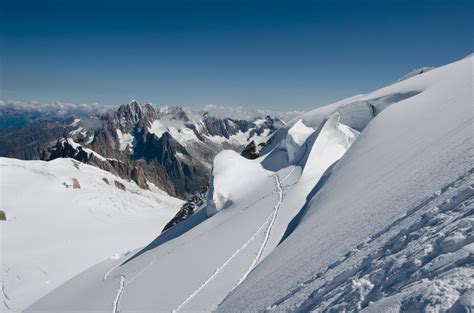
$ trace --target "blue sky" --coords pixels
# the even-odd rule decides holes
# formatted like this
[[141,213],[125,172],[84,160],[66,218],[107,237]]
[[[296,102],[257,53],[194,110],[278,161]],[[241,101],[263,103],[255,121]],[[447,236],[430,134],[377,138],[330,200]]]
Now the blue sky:
[[471,1],[452,0],[322,1],[249,1],[214,0],[134,1],[46,0],[40,1],[2,0],[0,13],[2,78],[2,97],[6,99],[121,104],[133,98],[158,104],[202,106],[208,104],[229,105],[280,110],[305,110],[355,94],[367,92],[390,83],[415,67],[446,64],[469,54],[473,49],[473,7]]

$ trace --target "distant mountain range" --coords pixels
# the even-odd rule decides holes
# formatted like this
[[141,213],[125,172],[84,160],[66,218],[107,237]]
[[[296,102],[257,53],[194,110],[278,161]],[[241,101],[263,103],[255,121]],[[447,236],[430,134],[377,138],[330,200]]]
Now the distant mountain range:
[[[68,118],[75,117],[86,117],[92,115],[99,115],[113,112],[118,109],[119,105],[108,105],[96,103],[70,103],[59,101],[48,102],[32,101],[6,100],[0,100],[0,132],[14,128],[23,127],[30,124],[45,121],[63,121]],[[185,111],[200,115],[207,114],[214,117],[222,119],[230,117],[234,119],[252,121],[258,118],[262,118],[268,115],[274,117],[288,121],[305,112],[300,110],[286,111],[279,111],[264,109],[255,109],[239,106],[229,106],[207,105],[201,108],[191,107],[182,107]],[[156,109],[169,107],[169,106],[150,104]]]
[[0,156],[32,160],[36,159],[51,160],[58,158],[72,158],[85,163],[93,165],[117,175],[122,178],[135,181],[141,188],[148,189],[148,182],[152,182],[171,195],[186,198],[199,191],[208,184],[213,157],[221,150],[230,149],[240,152],[249,145],[257,145],[266,141],[269,136],[285,123],[280,119],[268,116],[251,120],[214,117],[207,112],[199,113],[179,107],[167,107],[157,108],[150,104],[142,104],[134,100],[116,110],[100,114],[79,114],[80,118],[71,117],[61,121],[49,120],[32,123],[21,127],[7,129],[0,133]]
[[108,111],[113,107],[109,106],[106,106],[95,103],[89,104],[79,104],[67,103],[58,101],[47,103],[35,101],[1,100],[0,101],[0,132],[13,128],[17,128],[43,121],[62,121],[68,118],[86,116],[92,114],[100,114]]

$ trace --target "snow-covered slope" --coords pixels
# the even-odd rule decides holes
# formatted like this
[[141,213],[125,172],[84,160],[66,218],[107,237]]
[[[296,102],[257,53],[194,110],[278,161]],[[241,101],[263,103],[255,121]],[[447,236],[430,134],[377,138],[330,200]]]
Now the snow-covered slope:
[[[34,304],[28,309],[61,312],[73,310],[120,311],[208,311],[216,309],[223,311],[306,310],[359,310],[368,306],[375,311],[384,311],[397,305],[410,309],[420,309],[431,304],[435,308],[451,305],[472,286],[472,272],[469,266],[472,237],[472,84],[472,57],[397,83],[365,95],[359,95],[301,115],[277,131],[258,159],[246,160],[231,152],[225,151],[216,156],[207,207],[161,235],[147,246],[119,259],[105,261],[79,275]],[[420,307],[407,300],[412,296],[419,300]]]
[[0,209],[6,212],[7,221],[0,221],[2,267],[1,276],[2,300],[0,306],[0,311],[19,311],[85,269],[109,257],[115,258],[138,246],[146,243],[149,238],[159,234],[162,228],[178,209],[182,201],[170,197],[151,184],[151,190],[143,190],[134,183],[123,180],[107,172],[71,159],[58,159],[50,162],[36,161],[23,161],[14,159],[0,158],[0,188],[1,192]]
[[296,229],[247,279],[220,307],[221,312],[253,310],[285,311],[290,310],[319,310],[350,311],[364,309],[374,312],[421,311],[446,310],[462,297],[458,304],[469,302],[473,305],[472,295],[466,294],[474,287],[473,254],[474,179],[473,174],[473,100],[472,57],[379,90],[360,99],[375,98],[391,94],[415,91],[420,93],[386,109],[371,122],[340,162],[333,168],[324,186],[315,186],[316,195],[307,201],[305,208],[307,212]]

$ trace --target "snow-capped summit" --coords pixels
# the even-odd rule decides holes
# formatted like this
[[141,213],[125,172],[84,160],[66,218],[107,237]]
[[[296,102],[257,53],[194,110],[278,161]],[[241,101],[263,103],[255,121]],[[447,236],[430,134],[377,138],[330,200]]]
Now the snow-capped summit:
[[246,159],[231,151],[220,152],[215,158],[207,205],[157,237],[146,246],[113,260],[106,260],[82,273],[33,304],[25,311],[111,311],[116,312],[153,311],[192,312],[201,311],[236,312],[271,311],[430,311],[467,310],[472,307],[473,272],[472,267],[473,242],[472,219],[474,215],[472,109],[472,56],[363,95],[358,95],[303,114],[278,129],[255,160]]
[[144,125],[148,125],[152,120],[156,119],[156,113],[153,107],[149,104],[141,105],[137,100],[131,100],[128,104],[120,106],[115,112],[114,117],[119,123],[122,129],[121,130],[126,132],[131,130],[137,123]]

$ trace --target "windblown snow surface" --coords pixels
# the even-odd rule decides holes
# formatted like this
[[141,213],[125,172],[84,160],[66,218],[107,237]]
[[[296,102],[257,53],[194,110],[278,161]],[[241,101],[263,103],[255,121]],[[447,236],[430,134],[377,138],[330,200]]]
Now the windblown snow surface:
[[371,311],[375,312],[402,311],[444,311],[452,307],[461,309],[473,303],[473,267],[474,185],[473,170],[472,57],[405,80],[365,95],[359,95],[304,114],[287,124],[274,135],[259,159],[247,160],[230,151],[223,151],[215,159],[207,207],[158,237],[147,246],[115,260],[109,259],[82,273],[31,306],[27,311],[63,312],[67,311],[134,312],[191,312],[216,310],[221,312],[270,311]]
[[[86,269],[107,258],[115,259],[142,244],[158,233],[178,210],[182,201],[169,196],[151,184],[151,190],[143,190],[134,183],[123,180],[109,173],[71,159],[57,159],[49,162],[39,161],[23,161],[14,159],[0,158],[0,171],[1,209],[6,212],[7,221],[0,221],[1,245],[1,295],[0,312],[20,311],[52,290]],[[125,190],[118,189],[115,185],[115,181],[123,184]]]

